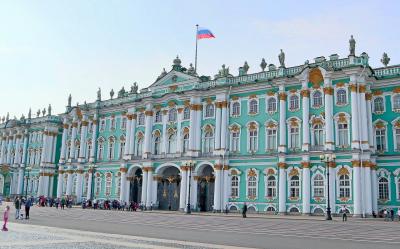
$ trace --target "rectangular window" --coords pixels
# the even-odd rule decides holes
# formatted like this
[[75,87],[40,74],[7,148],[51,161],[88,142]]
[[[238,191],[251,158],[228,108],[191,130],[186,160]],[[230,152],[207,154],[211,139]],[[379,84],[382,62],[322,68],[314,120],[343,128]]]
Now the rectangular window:
[[386,140],[385,129],[377,129],[376,132],[376,147],[378,151],[385,151],[386,149]]
[[339,124],[338,125],[338,133],[339,131],[338,137],[339,141],[338,142],[339,146],[344,147],[344,146],[348,146],[348,124],[346,123],[341,123]]
[[267,150],[272,151],[278,149],[276,148],[277,142],[277,130],[275,129],[267,129]]
[[290,145],[289,147],[292,149],[298,149],[299,147],[299,140],[300,142],[299,133],[299,128],[297,127],[291,127],[290,130],[290,134],[291,138]]

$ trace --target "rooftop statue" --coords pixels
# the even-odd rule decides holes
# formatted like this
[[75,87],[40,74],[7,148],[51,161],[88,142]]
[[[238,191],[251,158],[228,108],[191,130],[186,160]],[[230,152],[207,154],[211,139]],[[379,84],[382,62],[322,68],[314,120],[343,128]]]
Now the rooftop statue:
[[31,119],[31,114],[32,116],[31,109],[30,107],[28,114],[28,119]]
[[86,101],[84,101],[84,110],[87,110],[85,111],[89,110],[89,107]]
[[348,55],[353,56],[355,55],[355,48],[356,42],[354,38],[353,39],[353,35],[351,35],[351,37],[349,41],[349,46],[350,54]]
[[247,73],[249,69],[249,65],[248,64],[246,60],[243,66],[243,69],[246,74],[247,74]]
[[216,76],[215,74],[215,78],[218,78],[232,76],[229,73],[229,67],[226,68],[225,64],[222,65],[222,70],[221,68]]
[[381,61],[385,67],[387,67],[390,61],[390,58],[388,56],[386,52],[384,52],[382,57]]
[[285,68],[285,54],[282,49],[279,50],[281,51],[280,54],[279,53],[278,57],[280,63],[280,66],[281,68]]
[[187,72],[189,75],[195,75],[196,74],[195,69],[196,68],[194,68],[192,63],[191,62],[189,68]]
[[101,89],[99,86],[97,93],[97,101],[101,101]]
[[9,119],[9,112],[7,112],[6,119],[7,122]]
[[22,114],[20,119],[21,121],[25,121],[25,116]]
[[138,86],[136,82],[135,81],[131,87],[130,93],[137,94],[138,90]]
[[40,115],[40,111],[41,113],[40,108],[36,113],[36,117],[39,117]]
[[46,108],[45,107],[42,111],[42,115],[45,116],[46,112]]
[[118,93],[118,98],[124,97],[124,96],[126,92],[123,86],[120,91]]
[[110,94],[110,98],[113,99],[114,93],[113,89],[111,89]]
[[51,116],[51,113],[52,109],[51,104],[49,104],[48,109],[48,116]]
[[260,65],[260,66],[263,72],[264,70],[265,72],[265,68],[267,67],[267,64],[264,58],[263,57]]
[[69,94],[68,101],[68,105],[66,106],[71,107],[72,98],[71,94]]
[[5,116],[3,116],[2,119],[2,123],[6,122],[5,121]]

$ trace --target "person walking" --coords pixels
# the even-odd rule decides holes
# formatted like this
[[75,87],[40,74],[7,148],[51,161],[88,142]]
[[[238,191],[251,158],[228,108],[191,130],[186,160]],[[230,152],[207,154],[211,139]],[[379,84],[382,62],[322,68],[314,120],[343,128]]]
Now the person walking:
[[247,205],[245,202],[242,210],[242,216],[243,218],[247,218],[246,214],[247,212],[247,208],[248,210]]
[[4,223],[3,226],[2,231],[8,231],[7,224],[9,216],[10,207],[8,206],[6,206],[6,208],[4,212],[3,219]]
[[392,208],[390,211],[390,215],[391,221],[394,221],[394,211]]
[[16,197],[14,204],[15,206],[15,219],[20,219],[20,212],[21,206],[21,202],[19,198],[20,197]]
[[399,207],[397,211],[398,221],[400,221],[400,209]]
[[341,208],[342,214],[342,222],[346,222],[345,221],[347,222],[347,210],[345,205]]
[[28,198],[25,203],[25,219],[29,219],[30,209],[30,208],[32,205],[31,200]]
[[385,217],[385,221],[388,221],[389,219],[389,214],[386,208],[383,213],[384,217]]
[[64,210],[65,208],[65,200],[64,196],[61,200],[61,209]]

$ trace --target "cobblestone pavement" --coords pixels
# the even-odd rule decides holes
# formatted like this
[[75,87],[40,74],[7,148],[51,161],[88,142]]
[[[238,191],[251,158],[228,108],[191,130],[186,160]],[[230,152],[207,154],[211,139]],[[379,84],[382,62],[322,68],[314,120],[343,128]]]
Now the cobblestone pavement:
[[207,249],[220,248],[240,249],[240,247],[224,246],[213,245],[209,244],[170,240],[149,238],[134,236],[81,231],[35,225],[15,223],[9,223],[9,232],[0,232],[0,249],[30,248],[35,249],[41,248],[62,249],[66,248],[71,249],[97,248],[112,249],[117,248],[121,249],[144,248],[177,248],[198,249],[203,248]]
[[[341,222],[339,217],[332,222],[323,220],[323,217],[307,219],[299,217],[281,218],[261,218],[257,215],[244,220],[236,216],[214,215],[187,215],[175,213],[110,211],[100,210],[84,210],[77,208],[62,210],[46,207],[42,208],[34,207],[31,211],[31,219],[17,222],[41,225],[106,233],[130,235],[151,238],[155,238],[171,240],[190,241],[201,243],[272,249],[278,248],[282,249],[291,248],[322,248],[326,249],[341,248],[345,249],[360,248],[366,249],[387,248],[400,248],[400,222],[385,222],[380,219],[353,219],[346,223]],[[121,248],[127,245],[121,244]]]

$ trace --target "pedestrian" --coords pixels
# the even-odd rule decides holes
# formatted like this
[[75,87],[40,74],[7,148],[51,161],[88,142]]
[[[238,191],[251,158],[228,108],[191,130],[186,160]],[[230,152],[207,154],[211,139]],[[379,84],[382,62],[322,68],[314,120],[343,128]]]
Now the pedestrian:
[[400,221],[400,208],[398,208],[397,213],[398,217],[398,221]]
[[19,198],[20,197],[16,197],[14,204],[15,206],[15,219],[20,219],[20,212],[21,206],[21,202]]
[[389,219],[389,214],[386,208],[383,213],[385,218],[385,221],[388,221]]
[[150,211],[154,210],[153,209],[153,203],[151,201],[150,206]]
[[4,212],[3,219],[4,223],[3,226],[2,231],[8,231],[7,224],[9,216],[10,207],[8,206],[6,206],[6,208]]
[[247,212],[247,205],[245,202],[242,210],[242,214],[243,218],[247,218],[246,214]]
[[229,210],[228,205],[227,203],[225,206],[225,214],[228,214]]
[[390,213],[391,221],[394,221],[394,210],[392,209],[391,208]]
[[374,219],[375,218],[377,217],[375,211],[372,211],[372,215]]
[[65,206],[65,200],[64,196],[61,200],[61,209],[64,210]]
[[348,221],[347,220],[347,210],[345,205],[341,208],[342,214],[342,222]]
[[25,219],[29,219],[30,209],[30,208],[32,205],[31,200],[29,199],[27,199],[25,203]]

